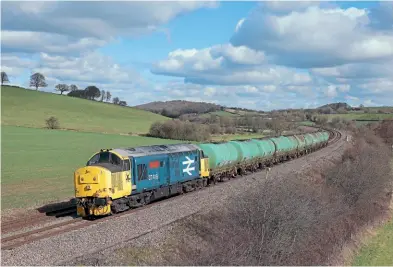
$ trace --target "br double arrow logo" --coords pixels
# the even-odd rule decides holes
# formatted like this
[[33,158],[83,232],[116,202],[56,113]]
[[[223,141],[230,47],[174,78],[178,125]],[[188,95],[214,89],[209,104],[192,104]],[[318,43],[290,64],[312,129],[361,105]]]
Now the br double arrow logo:
[[188,166],[184,169],[183,170],[183,174],[184,172],[188,174],[188,175],[192,175],[191,172],[192,171],[196,170],[195,169],[195,167],[191,167],[191,164],[195,163],[194,162],[194,160],[190,159],[187,155],[186,157],[187,161],[183,161],[182,163],[183,165],[187,165]]

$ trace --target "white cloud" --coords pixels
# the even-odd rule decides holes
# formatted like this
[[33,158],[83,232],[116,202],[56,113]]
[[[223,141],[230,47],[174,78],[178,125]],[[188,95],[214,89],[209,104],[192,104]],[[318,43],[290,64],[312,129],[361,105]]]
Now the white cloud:
[[79,39],[71,38],[65,35],[41,32],[23,31],[9,31],[5,30],[1,32],[2,38],[1,37],[2,52],[36,53],[41,52],[56,54],[73,54],[88,50],[93,50],[106,44],[106,41],[93,38],[83,38]]
[[37,66],[37,62],[32,61],[29,59],[22,58],[15,55],[10,54],[8,55],[2,55],[1,58],[1,70],[7,73],[8,76],[16,76],[21,75],[24,71],[29,70]]
[[[151,101],[181,99],[212,102],[228,105],[260,109],[272,109],[294,107],[316,107],[334,99],[362,102],[366,100],[381,104],[390,102],[393,97],[393,15],[389,17],[393,4],[380,4],[381,8],[371,9],[350,8],[344,9],[315,2],[275,1],[261,3],[259,8],[246,17],[240,19],[236,25],[231,43],[213,46],[202,49],[177,49],[169,53],[167,57],[155,63],[152,69],[152,73],[176,77],[175,81],[168,81],[154,77],[147,79],[133,69],[119,65],[110,58],[94,51],[121,36],[134,37],[155,31],[171,34],[163,25],[177,16],[199,8],[216,6],[211,2],[195,2],[181,1],[159,5],[143,2],[29,2],[2,2],[2,69],[14,77],[24,72],[40,71],[45,75],[50,86],[44,90],[53,91],[55,83],[75,83],[82,88],[93,84],[104,90],[110,90],[133,105]],[[25,55],[38,54],[38,60],[28,59]],[[18,53],[25,53],[23,57],[18,57]]]
[[152,2],[123,1],[119,2],[105,1],[93,2],[56,1],[38,2],[12,2],[2,2],[1,16],[2,20],[2,52],[16,51],[33,53],[37,52],[60,53],[92,50],[119,36],[136,36],[154,31],[168,33],[162,26],[178,15],[205,7],[217,7],[217,2],[190,1],[168,2],[163,5]]
[[280,15],[268,12],[263,8],[258,9],[245,19],[241,26],[231,39],[232,44],[236,46],[243,45],[258,51],[262,51],[272,57],[276,63],[299,67],[327,67],[346,63],[378,60],[393,57],[393,32],[378,31],[369,27],[370,21],[367,10],[354,8],[343,9],[337,8],[324,8],[312,6],[304,10]]
[[217,91],[216,88],[212,87],[208,87],[204,89],[204,95],[209,97],[214,96]]
[[245,47],[234,47],[228,43],[224,45],[218,45],[200,50],[194,49],[187,49],[185,50],[179,49],[169,53],[167,59],[159,61],[153,65],[152,72],[156,74],[166,75],[178,77],[184,77],[186,82],[194,83],[223,85],[266,84],[293,84],[298,85],[311,83],[312,79],[307,71],[300,73],[293,69],[277,66],[267,64],[264,53],[255,51]]
[[393,79],[387,79],[383,78],[381,79],[375,79],[359,85],[359,87],[368,91],[374,94],[380,94],[391,93],[393,96]]
[[344,98],[351,101],[358,101],[359,99],[359,98],[354,96],[348,95],[347,94]]
[[337,92],[336,87],[332,85],[329,85],[326,89],[325,91],[325,95],[330,98],[334,98],[338,95]]
[[292,0],[288,1],[277,0],[273,0],[271,1],[267,1],[263,2],[262,6],[271,11],[278,12],[290,12],[296,10],[302,10],[310,6],[314,6],[319,5],[319,1],[296,1]]
[[369,99],[368,99],[363,102],[365,106],[378,106],[378,104],[373,101]]
[[190,74],[204,73],[209,74],[219,74],[226,68],[235,67],[241,65],[256,65],[264,63],[265,57],[263,53],[254,51],[245,47],[234,47],[231,45],[225,44],[227,45],[218,45],[200,50],[194,49],[178,49],[169,53],[167,59],[155,63],[153,67],[153,73],[184,77]]
[[246,18],[241,18],[243,19],[240,19],[236,25],[235,30],[236,33],[241,27],[245,19]]
[[342,85],[337,85],[337,89],[341,92],[349,92],[351,87],[350,85],[346,84],[340,84]]
[[[351,91],[351,97],[362,99],[367,96],[375,99],[376,95],[389,92],[393,74],[393,29],[384,28],[383,30],[375,28],[373,22],[378,18],[371,10],[351,7],[343,9],[328,3],[308,2],[292,2],[271,1],[261,3],[257,9],[248,16],[238,21],[230,44],[209,47],[203,49],[177,50],[169,54],[168,58],[155,63],[152,73],[184,78],[186,83],[205,85],[213,85],[217,87],[216,94],[221,90],[231,90],[227,87],[238,86],[243,89],[236,92],[239,97],[262,97],[262,93],[269,95],[286,95],[290,99],[299,96],[309,99],[302,104],[311,106],[326,102],[327,98],[341,100],[355,100],[345,97]],[[275,100],[264,100],[274,106]]]
[[125,68],[121,68],[118,64],[114,63],[110,57],[94,52],[85,55],[81,57],[75,57],[53,56],[43,53],[41,53],[39,62],[41,63],[34,71],[40,72],[50,77],[55,77],[60,80],[71,80],[83,82],[98,83],[128,83],[133,84],[143,81],[139,74],[134,70]]
[[[59,83],[75,84],[80,88],[85,88],[89,85],[95,85],[101,89],[109,90],[113,93],[117,93],[122,95],[134,92],[140,90],[144,91],[152,85],[147,81],[137,72],[130,68],[121,67],[110,58],[94,51],[94,53],[89,53],[81,57],[52,56],[42,52],[37,60],[27,59],[22,59],[12,55],[2,55],[2,71],[5,71],[7,74],[16,76],[24,71],[28,71],[28,75],[35,72],[40,72],[45,76],[48,87],[42,90],[54,92],[54,86]],[[12,84],[19,83],[20,86],[28,87],[28,76],[23,85],[13,79]]]
[[371,78],[385,77],[389,77],[389,76],[393,77],[393,71],[392,73],[393,65],[393,60],[385,60],[381,62],[361,63],[353,64],[347,64],[339,66],[327,68],[315,68],[310,70],[314,74],[320,75],[326,78],[333,78],[354,79],[358,79],[356,80]]
[[[266,86],[253,86],[249,85],[239,86],[210,85],[192,84],[185,84],[181,82],[171,82],[160,86],[159,90],[156,91],[153,101],[159,100],[164,101],[179,99],[179,98],[192,101],[201,101],[213,103],[217,103],[228,106],[237,106],[247,108],[260,109],[274,109],[292,107],[303,107],[306,105],[315,107],[316,103],[318,103],[318,96],[311,94],[304,96],[300,96],[291,92],[286,87]],[[163,92],[163,96],[159,95]]]

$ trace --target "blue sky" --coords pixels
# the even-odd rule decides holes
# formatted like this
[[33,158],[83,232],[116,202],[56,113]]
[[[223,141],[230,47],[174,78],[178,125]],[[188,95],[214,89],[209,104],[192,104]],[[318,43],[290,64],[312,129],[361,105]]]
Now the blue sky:
[[393,2],[319,2],[315,1],[267,2],[215,2],[211,1],[155,2],[20,2],[2,2],[2,71],[6,71],[12,84],[28,87],[29,74],[39,71],[47,77],[48,87],[40,90],[53,92],[57,83],[75,84],[81,88],[91,85],[95,85],[127,101],[130,106],[153,101],[162,101],[178,99],[212,102],[224,105],[268,110],[282,108],[301,108],[314,107],[333,102],[343,101],[353,105],[393,105]]

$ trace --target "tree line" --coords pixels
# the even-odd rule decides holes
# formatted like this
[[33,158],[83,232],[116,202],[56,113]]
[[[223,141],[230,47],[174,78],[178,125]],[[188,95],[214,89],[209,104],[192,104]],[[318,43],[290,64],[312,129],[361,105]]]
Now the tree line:
[[151,102],[146,104],[138,105],[137,108],[143,109],[149,111],[168,117],[173,118],[179,118],[184,115],[191,114],[197,115],[198,114],[203,114],[216,111],[223,110],[224,107],[216,104],[203,102],[194,102],[182,100],[173,100],[171,101],[164,101],[166,102],[159,101]]
[[[65,84],[57,84],[55,87],[55,91],[60,92],[61,96],[65,92],[69,92],[66,96],[81,98],[91,100],[98,100],[102,102],[107,101],[108,103],[111,99],[112,95],[110,91],[101,90],[95,86],[88,86],[84,89],[80,89],[74,84],[69,85]],[[30,87],[35,87],[37,92],[39,88],[49,86],[46,82],[45,76],[42,74],[37,72],[30,76]],[[127,106],[127,101],[122,100],[118,97],[114,97],[111,102],[116,105]],[[9,83],[9,79],[7,73],[3,71],[1,74],[1,86],[5,83]]]

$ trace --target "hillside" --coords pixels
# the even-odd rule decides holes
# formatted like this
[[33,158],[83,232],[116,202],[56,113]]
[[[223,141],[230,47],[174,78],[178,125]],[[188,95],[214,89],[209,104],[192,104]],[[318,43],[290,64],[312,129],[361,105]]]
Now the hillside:
[[[73,196],[74,192],[72,176],[75,169],[84,165],[91,156],[101,148],[108,148],[125,147],[158,144],[178,143],[182,141],[160,139],[137,136],[125,136],[116,134],[87,133],[68,131],[39,129],[9,126],[2,126],[2,187],[2,209],[17,207],[25,207],[42,203],[51,200],[55,200],[60,201]],[[23,164],[18,164],[18,162],[23,162]]]
[[351,106],[346,103],[338,102],[340,103],[332,103],[324,105],[318,108],[319,109],[330,108],[336,111],[340,109],[349,110],[353,109],[351,107]]
[[90,132],[117,133],[121,133],[125,134],[132,133],[147,133],[151,124],[157,121],[161,121],[168,120],[169,118],[139,109],[82,99],[31,90],[18,87],[6,86],[1,86],[2,106],[2,125],[9,125],[39,128],[45,127],[45,120],[51,116],[56,116],[59,120],[61,128]]
[[222,110],[222,106],[210,103],[200,102],[194,102],[182,100],[174,100],[172,101],[158,101],[144,104],[135,106],[136,108],[157,113],[161,114],[165,116],[174,117],[178,117],[184,114],[201,114]]

